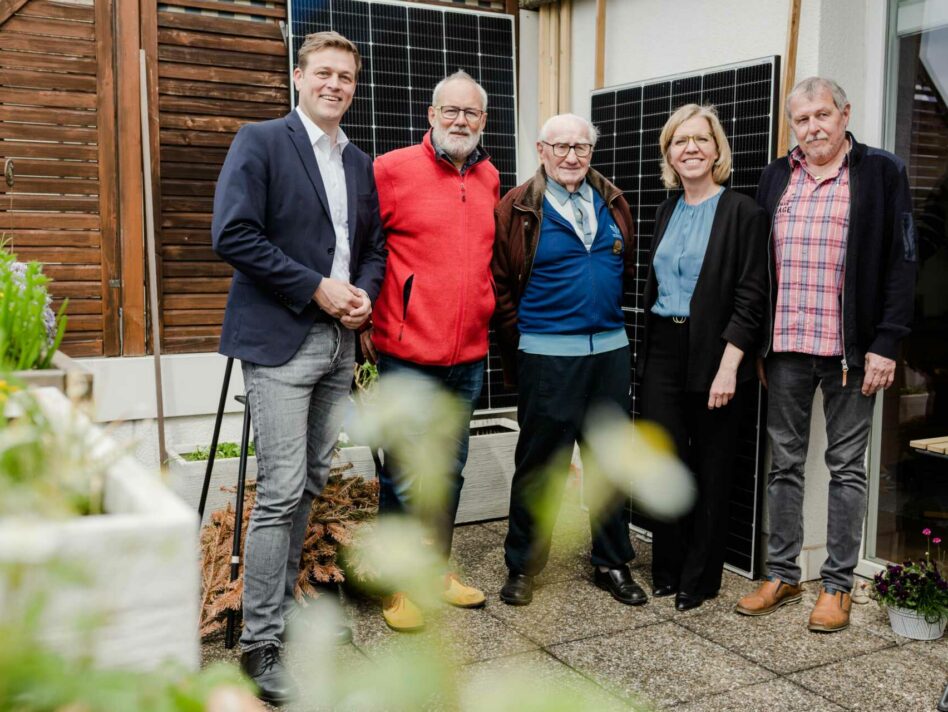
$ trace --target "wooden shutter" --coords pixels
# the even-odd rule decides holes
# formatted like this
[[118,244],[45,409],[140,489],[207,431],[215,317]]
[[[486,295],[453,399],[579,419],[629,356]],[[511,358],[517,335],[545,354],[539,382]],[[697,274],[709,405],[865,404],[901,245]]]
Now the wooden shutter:
[[93,356],[119,353],[118,320],[114,266],[115,260],[114,151],[108,142],[114,127],[114,106],[110,91],[97,92],[97,86],[111,87],[112,53],[109,25],[110,2],[62,3],[45,0],[0,0],[0,164],[13,163],[13,186],[0,177],[0,234],[6,236],[21,259],[46,262],[45,272],[54,279],[52,290],[57,308],[63,298],[69,297],[69,324],[62,349],[74,356]]

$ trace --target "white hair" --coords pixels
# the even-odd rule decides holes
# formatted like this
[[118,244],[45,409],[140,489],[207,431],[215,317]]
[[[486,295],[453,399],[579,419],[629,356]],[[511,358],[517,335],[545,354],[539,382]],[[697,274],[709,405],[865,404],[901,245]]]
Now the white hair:
[[439,106],[438,97],[444,86],[453,81],[462,80],[467,81],[474,85],[479,92],[482,102],[482,110],[486,112],[488,105],[488,96],[486,91],[472,76],[460,68],[459,70],[441,80],[434,88],[432,95],[432,106],[436,107]]
[[599,131],[588,119],[572,113],[565,113],[552,116],[544,123],[539,133],[538,141],[546,141],[549,137],[553,124],[563,119],[567,119],[581,124],[586,127],[590,142],[594,147],[599,137]]

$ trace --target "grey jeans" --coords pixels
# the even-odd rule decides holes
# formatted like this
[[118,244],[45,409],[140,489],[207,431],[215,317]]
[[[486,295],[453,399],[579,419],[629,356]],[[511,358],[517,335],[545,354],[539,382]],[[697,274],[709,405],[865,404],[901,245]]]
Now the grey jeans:
[[314,325],[294,357],[281,366],[269,367],[242,361],[243,378],[253,425],[258,470],[256,503],[250,517],[244,554],[243,627],[240,643],[244,651],[278,642],[284,629],[284,618],[294,605],[293,592],[298,575],[303,543],[313,500],[322,490],[328,478],[332,452],[341,427],[344,404],[353,378],[354,334],[336,324],[319,322]]
[[839,357],[819,357],[795,353],[775,353],[768,358],[766,366],[768,385],[768,433],[772,447],[772,465],[767,489],[770,532],[768,547],[768,570],[770,575],[791,584],[799,583],[801,571],[797,561],[803,542],[804,469],[807,455],[813,397],[817,386],[822,389],[827,440],[825,461],[830,473],[827,531],[827,558],[820,571],[824,587],[849,592],[853,584],[853,572],[858,560],[867,496],[865,460],[874,399],[861,394],[863,370],[850,367],[846,387],[842,386],[841,361]]

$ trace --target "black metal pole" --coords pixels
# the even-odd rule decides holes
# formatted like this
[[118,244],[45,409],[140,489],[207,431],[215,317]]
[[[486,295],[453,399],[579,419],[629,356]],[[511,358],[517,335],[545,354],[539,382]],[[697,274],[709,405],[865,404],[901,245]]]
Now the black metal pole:
[[204,513],[219,437],[229,384],[231,376],[233,363],[233,357],[228,357],[226,364],[222,387],[210,449],[198,510],[200,527],[203,522]]
[[[237,493],[235,507],[235,514],[234,531],[230,569],[230,578],[232,582],[238,578],[240,566],[240,555],[244,498],[248,452],[249,435],[251,418],[249,407],[244,398],[237,398],[244,403],[244,413],[240,454],[238,474]],[[236,611],[230,610],[227,615],[227,625],[225,641],[225,647],[229,649],[234,647],[234,639]]]

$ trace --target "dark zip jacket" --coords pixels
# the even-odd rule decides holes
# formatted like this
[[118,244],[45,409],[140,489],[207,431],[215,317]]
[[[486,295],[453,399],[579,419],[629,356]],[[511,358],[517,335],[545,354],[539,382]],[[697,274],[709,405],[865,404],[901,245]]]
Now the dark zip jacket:
[[[917,267],[916,235],[906,168],[903,161],[891,153],[859,143],[847,132],[852,146],[849,157],[850,185],[850,205],[845,258],[842,309],[844,358],[848,367],[863,367],[866,352],[892,359],[897,357],[899,341],[910,332]],[[792,170],[789,158],[785,156],[774,161],[764,170],[758,187],[757,201],[769,214],[771,223],[770,258],[770,301],[768,337],[762,349],[765,356],[770,350],[778,289],[772,246],[773,226],[776,209],[789,183]]]
[[[732,343],[744,352],[737,374],[738,382],[754,378],[756,355],[763,341],[767,307],[767,252],[768,216],[751,198],[726,188],[716,208],[707,248],[690,304],[690,317],[687,324],[689,343],[685,389],[689,391],[708,391],[716,374],[727,343]],[[658,286],[651,260],[642,301],[645,326],[642,344],[637,354],[636,375],[640,380],[648,377],[645,369],[650,331],[656,316],[651,310],[657,300]],[[651,254],[654,258],[680,196],[680,191],[663,202],[657,211]]]

